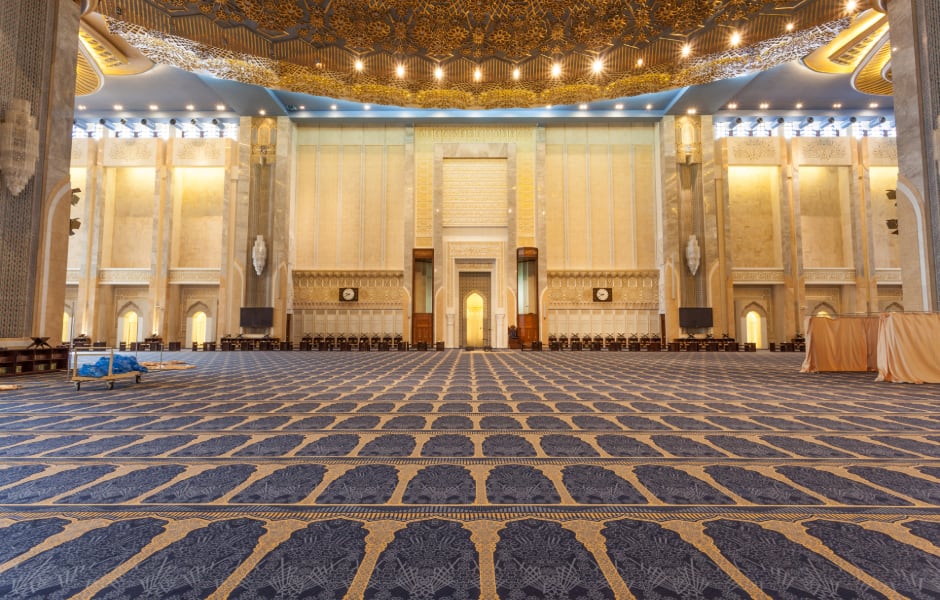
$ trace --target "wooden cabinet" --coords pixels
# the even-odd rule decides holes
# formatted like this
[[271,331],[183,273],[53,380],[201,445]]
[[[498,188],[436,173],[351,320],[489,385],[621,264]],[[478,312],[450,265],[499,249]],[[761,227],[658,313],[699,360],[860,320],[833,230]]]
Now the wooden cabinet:
[[42,372],[64,370],[68,369],[68,347],[59,347],[57,348],[29,349],[8,349],[0,350],[0,377]]

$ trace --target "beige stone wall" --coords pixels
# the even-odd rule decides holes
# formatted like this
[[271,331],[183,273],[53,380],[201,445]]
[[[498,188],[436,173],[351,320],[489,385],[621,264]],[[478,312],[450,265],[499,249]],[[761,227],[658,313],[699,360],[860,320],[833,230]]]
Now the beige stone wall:
[[728,166],[728,180],[730,219],[730,243],[726,246],[730,251],[730,257],[735,268],[778,268],[782,265],[779,205],[780,183],[780,169],[774,166]]
[[584,126],[546,126],[545,174],[546,250],[549,270],[656,269],[656,211],[655,206],[656,174],[654,162],[655,127],[645,125],[625,126],[588,125]]
[[876,268],[900,268],[899,238],[900,234],[893,234],[887,226],[886,220],[898,218],[897,200],[888,198],[887,190],[894,190],[897,186],[898,171],[897,167],[889,167],[871,166],[869,172],[871,200],[872,222],[872,234],[874,246],[874,264]]
[[222,217],[225,169],[221,167],[207,167],[181,168],[173,169],[174,226],[172,230],[171,268],[220,268],[222,249]]
[[800,220],[802,239],[803,265],[807,268],[853,267],[851,216],[849,208],[849,186],[850,168],[835,166],[810,166],[802,165],[799,170]]
[[404,241],[403,226],[405,160],[404,127],[385,126],[321,126],[298,128],[296,134],[296,168],[293,227],[295,246],[294,268],[299,270],[336,269],[403,269],[406,249],[412,246]]
[[102,266],[106,268],[149,268],[151,263],[151,255],[153,236],[155,180],[155,169],[148,167],[118,167],[106,169],[104,228],[106,233],[103,240]]

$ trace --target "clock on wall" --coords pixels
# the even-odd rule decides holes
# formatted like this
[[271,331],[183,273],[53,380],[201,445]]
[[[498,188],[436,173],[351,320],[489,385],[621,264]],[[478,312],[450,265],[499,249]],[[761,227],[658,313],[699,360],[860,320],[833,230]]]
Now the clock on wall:
[[358,301],[358,288],[348,287],[340,288],[339,300],[343,302],[353,302]]
[[612,289],[605,287],[598,288],[593,288],[593,300],[597,302],[610,302],[612,299]]

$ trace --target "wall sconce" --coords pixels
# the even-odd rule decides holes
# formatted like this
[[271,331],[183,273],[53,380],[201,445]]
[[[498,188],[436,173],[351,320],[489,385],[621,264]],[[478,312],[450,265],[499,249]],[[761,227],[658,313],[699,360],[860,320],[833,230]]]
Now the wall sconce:
[[77,194],[81,194],[81,188],[72,188],[71,191],[70,205],[75,206],[80,202],[81,197]]
[[77,230],[81,227],[81,223],[80,219],[76,218],[71,218],[69,224],[69,236],[73,236]]
[[257,235],[251,252],[253,266],[255,271],[258,276],[262,275],[266,263],[267,251],[266,245],[262,235]]
[[39,133],[35,118],[31,113],[31,107],[28,100],[13,98],[6,109],[4,118],[0,126],[0,170],[7,189],[15,196],[21,193],[34,175],[39,154]]

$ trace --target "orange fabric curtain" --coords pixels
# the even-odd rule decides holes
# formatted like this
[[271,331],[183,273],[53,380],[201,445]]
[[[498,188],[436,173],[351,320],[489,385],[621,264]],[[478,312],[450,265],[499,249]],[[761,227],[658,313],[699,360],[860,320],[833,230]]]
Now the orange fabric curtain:
[[889,313],[880,316],[879,338],[877,360],[878,373],[877,381],[905,382],[910,383],[940,383],[940,353],[937,348],[940,343],[940,314],[915,314]]
[[834,319],[822,317],[809,317],[805,326],[806,356],[800,372],[841,371],[877,371],[879,317],[860,316],[858,317],[842,317]]

